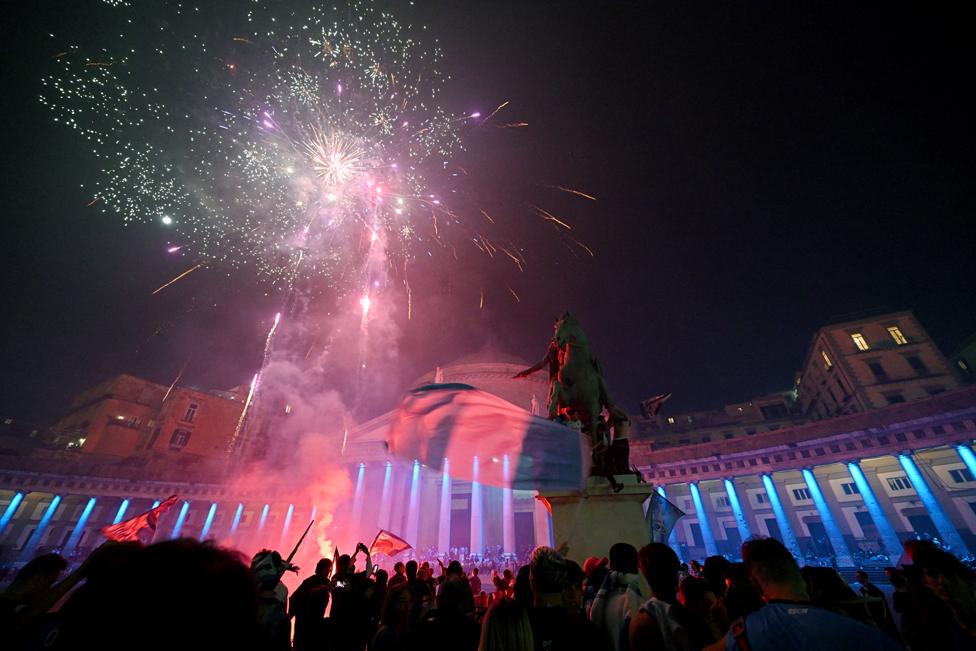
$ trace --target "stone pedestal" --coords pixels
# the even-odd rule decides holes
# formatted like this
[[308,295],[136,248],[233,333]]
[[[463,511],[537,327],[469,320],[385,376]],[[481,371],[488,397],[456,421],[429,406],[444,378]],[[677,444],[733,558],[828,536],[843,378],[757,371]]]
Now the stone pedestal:
[[615,476],[616,480],[625,486],[619,493],[614,494],[605,478],[593,477],[589,479],[585,495],[579,491],[556,491],[540,494],[538,498],[546,500],[551,507],[554,546],[558,548],[564,544],[568,545],[567,557],[582,565],[588,556],[605,557],[611,546],[618,542],[627,542],[639,549],[650,542],[650,530],[645,518],[642,504],[652,493],[653,485],[649,483],[639,483],[633,474]]

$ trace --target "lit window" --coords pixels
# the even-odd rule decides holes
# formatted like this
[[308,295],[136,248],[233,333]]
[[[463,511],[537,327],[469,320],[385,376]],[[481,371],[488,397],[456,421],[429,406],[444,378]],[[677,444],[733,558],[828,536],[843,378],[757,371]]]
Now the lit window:
[[966,375],[970,375],[971,371],[969,365],[965,359],[958,359],[956,362],[958,368]]
[[895,342],[900,345],[907,344],[907,339],[900,330],[897,326],[887,327],[887,330]]
[[954,483],[965,483],[974,481],[974,477],[968,468],[949,470],[949,475],[952,479]]
[[892,491],[912,490],[912,485],[909,479],[905,476],[887,478],[887,484]]
[[864,337],[862,333],[852,333],[851,335],[852,339],[859,350],[864,351],[869,350],[869,346]]
[[667,422],[670,424],[674,424],[675,422],[675,421],[674,417],[670,416],[667,418]]
[[290,404],[286,404],[284,409],[284,413],[286,414],[290,414],[292,410],[292,408]]
[[183,420],[186,422],[193,422],[196,413],[199,405],[195,403],[191,403],[188,407]]
[[821,352],[824,362],[825,370],[829,370],[832,368],[833,364],[831,360],[827,354],[823,349]]

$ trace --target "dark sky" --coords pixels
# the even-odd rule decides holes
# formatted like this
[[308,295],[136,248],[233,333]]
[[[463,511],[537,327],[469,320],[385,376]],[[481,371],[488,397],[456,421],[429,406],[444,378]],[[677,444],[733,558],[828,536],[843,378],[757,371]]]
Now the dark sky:
[[[913,309],[945,352],[976,329],[976,275],[973,271],[976,160],[971,85],[974,45],[970,17],[928,5],[899,9],[886,4],[746,7],[730,2],[418,2],[446,52],[443,68],[455,77],[447,98],[457,110],[487,110],[508,99],[507,119],[528,122],[529,128],[474,136],[461,160],[498,191],[560,183],[597,195],[599,202],[549,197],[597,256],[577,259],[534,222],[525,228],[526,274],[507,269],[489,279],[487,306],[479,311],[473,263],[428,270],[430,277],[414,298],[415,320],[402,323],[399,367],[391,370],[404,384],[435,364],[488,348],[532,358],[543,354],[554,316],[568,308],[580,317],[618,399],[633,411],[642,396],[673,390],[672,410],[713,406],[788,387],[814,330],[834,317],[867,308]],[[3,266],[0,282],[0,415],[53,422],[75,392],[116,373],[129,372],[167,383],[186,362],[186,382],[220,388],[246,382],[259,362],[265,333],[280,299],[242,272],[206,271],[173,291],[152,297],[150,291],[188,265],[158,254],[166,237],[156,225],[129,227],[85,207],[96,165],[75,134],[56,126],[38,100],[39,82],[53,54],[48,32],[92,29],[86,3],[45,4],[4,21],[1,67],[5,129],[0,130]],[[521,303],[511,300],[505,285],[517,287]],[[515,204],[532,198],[515,189]]]

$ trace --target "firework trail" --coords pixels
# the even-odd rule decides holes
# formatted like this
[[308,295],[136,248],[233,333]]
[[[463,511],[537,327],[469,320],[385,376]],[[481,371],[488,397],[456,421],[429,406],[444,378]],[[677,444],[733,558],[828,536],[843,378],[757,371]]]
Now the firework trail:
[[204,266],[203,263],[199,263],[183,272],[175,277],[152,292],[151,291],[151,295],[154,295],[177,282],[181,279],[187,276],[196,270]]
[[185,362],[165,393],[161,402],[164,404],[174,388],[181,378],[188,364]]
[[228,446],[228,451],[233,452],[237,450],[241,442],[240,437],[246,417],[254,395],[259,378],[259,372],[253,376],[250,386],[242,411]]

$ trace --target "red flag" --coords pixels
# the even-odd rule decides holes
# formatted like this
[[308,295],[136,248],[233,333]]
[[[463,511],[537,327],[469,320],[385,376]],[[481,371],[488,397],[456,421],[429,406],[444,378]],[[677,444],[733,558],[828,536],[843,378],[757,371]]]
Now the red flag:
[[412,547],[411,545],[401,538],[385,530],[380,529],[369,549],[371,555],[375,553],[382,553],[390,557]]
[[176,503],[178,496],[173,494],[154,508],[134,517],[102,529],[102,533],[109,539],[117,542],[128,541],[139,541],[138,535],[143,529],[148,528],[155,532],[157,527],[159,515]]

